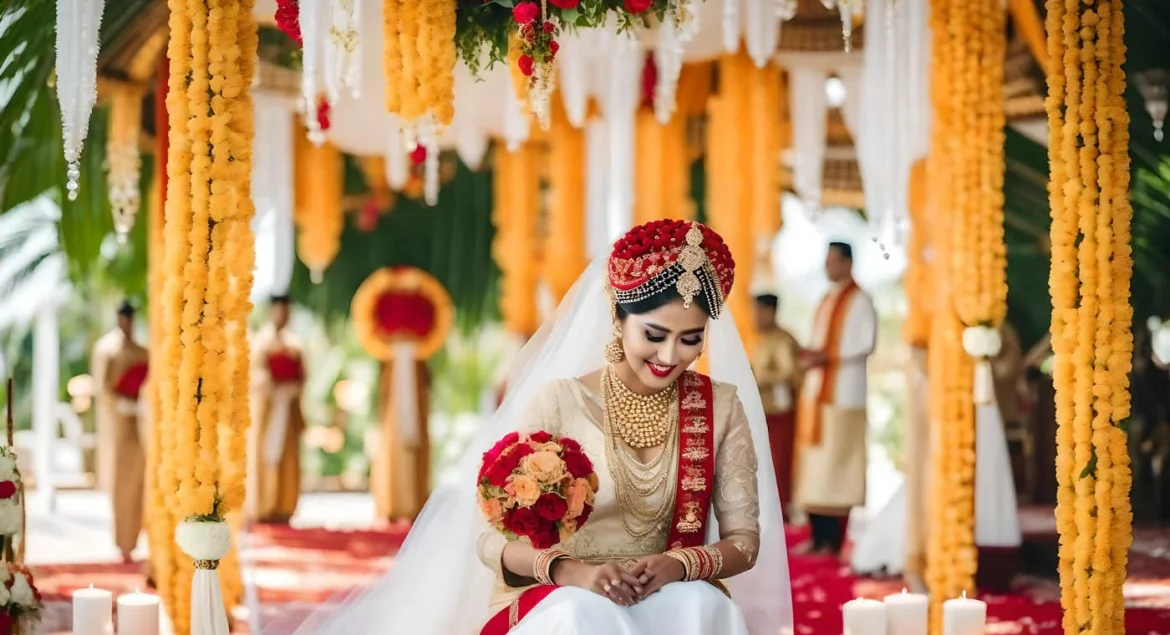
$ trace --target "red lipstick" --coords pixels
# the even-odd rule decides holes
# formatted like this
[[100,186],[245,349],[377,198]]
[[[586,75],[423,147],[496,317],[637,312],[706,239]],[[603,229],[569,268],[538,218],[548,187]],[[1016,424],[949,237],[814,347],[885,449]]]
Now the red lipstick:
[[646,364],[652,374],[659,378],[665,378],[670,376],[677,366],[676,365],[666,366],[657,364],[647,361]]

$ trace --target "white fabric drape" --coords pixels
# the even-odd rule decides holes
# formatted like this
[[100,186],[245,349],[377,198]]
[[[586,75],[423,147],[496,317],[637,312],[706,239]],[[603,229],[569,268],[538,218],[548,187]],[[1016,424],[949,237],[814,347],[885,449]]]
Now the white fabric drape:
[[609,599],[587,590],[574,587],[559,588],[543,600],[511,631],[510,635],[700,635],[749,635],[743,616],[733,610],[734,605],[713,586],[704,582],[672,583],[643,601],[630,607],[620,607]]
[[585,130],[586,160],[586,219],[585,226],[588,254],[592,260],[607,258],[610,245],[607,215],[609,196],[609,184],[607,178],[607,168],[609,156],[608,140],[609,136],[607,123],[602,118],[588,122]]
[[33,461],[37,484],[36,494],[51,502],[55,493],[53,467],[53,449],[58,437],[56,417],[54,411],[58,403],[60,363],[60,335],[56,300],[51,300],[42,304],[37,313],[33,335],[32,416],[36,440]]
[[874,230],[889,232],[889,228],[900,227],[907,219],[909,175],[913,164],[928,154],[931,116],[929,89],[929,63],[930,41],[928,0],[867,0],[863,64],[859,72],[842,71],[841,76],[847,87],[846,122],[855,141],[863,184],[867,213]]
[[329,0],[326,15],[328,25],[327,36],[323,43],[323,75],[327,96],[331,104],[336,104],[344,88],[348,89],[354,99],[359,98],[361,93],[362,71],[362,54],[359,28],[362,8],[362,0]]
[[416,344],[409,342],[400,342],[393,347],[393,397],[400,438],[403,444],[408,447],[417,447],[420,439],[419,405],[417,401],[417,379],[415,371],[416,357]]
[[804,66],[797,66],[790,69],[791,91],[790,103],[793,132],[793,178],[795,191],[807,205],[814,209],[819,208],[821,200],[823,169],[826,148],[827,120],[826,73],[823,69]]
[[975,527],[975,545],[985,547],[1019,547],[1022,541],[1012,470],[1001,411],[994,401],[990,404],[976,406]]
[[68,166],[67,187],[69,200],[76,200],[80,173],[80,159],[97,93],[96,87],[97,61],[100,43],[99,34],[105,0],[56,0],[56,58],[55,63],[57,94],[62,117],[64,154]]
[[635,121],[641,95],[641,79],[644,66],[644,56],[636,40],[626,35],[608,33],[601,40],[607,60],[607,83],[601,101],[601,111],[606,120],[609,143],[607,227],[607,242],[612,242],[632,226],[634,193]]
[[304,118],[313,142],[319,146],[325,139],[319,128],[317,120],[318,110],[318,96],[322,88],[323,64],[323,51],[330,27],[328,7],[325,2],[319,0],[315,2],[303,2],[298,5],[298,18],[303,41],[302,52],[302,95]]
[[270,292],[279,296],[287,293],[292,275],[295,253],[295,234],[292,216],[295,184],[294,167],[294,123],[295,103],[290,97],[258,90],[254,90],[254,116],[255,138],[252,171],[252,195],[256,210],[256,221],[258,240],[270,243],[261,251],[271,254],[267,262],[258,258],[256,265],[258,280],[271,279]]

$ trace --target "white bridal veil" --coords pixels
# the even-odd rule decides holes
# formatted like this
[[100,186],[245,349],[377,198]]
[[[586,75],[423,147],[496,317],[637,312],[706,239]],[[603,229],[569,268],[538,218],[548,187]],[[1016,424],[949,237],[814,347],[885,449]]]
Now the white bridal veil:
[[[487,619],[493,574],[478,561],[475,538],[483,525],[475,500],[475,477],[483,452],[519,423],[523,409],[549,380],[583,375],[603,366],[603,351],[611,332],[611,314],[604,291],[605,261],[597,261],[582,275],[555,313],[523,349],[514,368],[504,403],[476,435],[454,472],[455,476],[438,484],[405,541],[389,574],[370,585],[317,609],[304,624],[269,624],[263,630],[264,635],[476,635]],[[727,581],[732,597],[745,615],[752,635],[773,635],[792,626],[792,612],[783,523],[762,405],[745,350],[730,315],[712,322],[707,350],[713,379],[735,385],[747,414],[759,462],[761,544],[757,563],[752,570]]]

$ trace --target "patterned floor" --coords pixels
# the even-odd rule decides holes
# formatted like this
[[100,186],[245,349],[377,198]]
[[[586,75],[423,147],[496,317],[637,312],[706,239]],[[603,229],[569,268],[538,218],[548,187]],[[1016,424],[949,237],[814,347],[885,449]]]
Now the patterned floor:
[[[406,527],[371,530],[296,529],[271,525],[254,531],[243,555],[251,564],[249,580],[252,591],[236,625],[236,633],[249,633],[248,621],[260,616],[267,625],[274,619],[293,624],[323,601],[381,575],[392,565],[392,556],[405,536]],[[900,580],[858,579],[832,558],[792,557],[790,561],[797,635],[839,635],[841,631],[840,605],[855,596],[879,598],[902,589]],[[1127,585],[1127,635],[1170,635],[1170,549],[1166,549],[1167,532],[1139,532],[1134,549],[1131,580]],[[120,593],[144,586],[145,581],[134,566],[116,564],[58,565],[37,566],[37,578],[49,606],[41,633],[68,633],[70,628],[69,593],[91,584]],[[1059,590],[1052,581],[1021,577],[1013,594],[980,596],[989,603],[989,635],[1056,635],[1062,632],[1060,625]],[[802,538],[801,532],[789,532],[792,544]]]

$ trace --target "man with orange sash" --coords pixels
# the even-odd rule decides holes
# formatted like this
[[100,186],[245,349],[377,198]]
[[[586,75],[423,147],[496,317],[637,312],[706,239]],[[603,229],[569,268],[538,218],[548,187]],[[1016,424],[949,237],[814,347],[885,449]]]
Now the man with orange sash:
[[797,458],[796,501],[808,516],[813,538],[805,550],[823,554],[838,554],[844,540],[844,523],[852,508],[865,504],[867,457],[867,358],[873,353],[876,344],[877,316],[871,300],[852,278],[852,248],[848,243],[832,242],[826,260],[826,272],[832,285],[817,309],[809,347],[800,355],[806,371],[797,408]]

